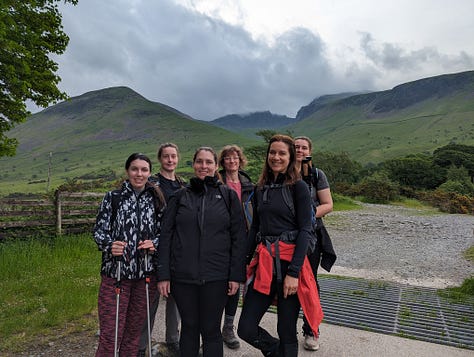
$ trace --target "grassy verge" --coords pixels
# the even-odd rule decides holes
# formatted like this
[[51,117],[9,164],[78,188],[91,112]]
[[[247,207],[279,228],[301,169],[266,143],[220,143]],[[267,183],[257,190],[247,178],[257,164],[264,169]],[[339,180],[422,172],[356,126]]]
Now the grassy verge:
[[418,200],[409,198],[403,198],[398,201],[392,202],[390,203],[396,206],[401,206],[403,207],[416,209],[422,211],[427,214],[431,214],[440,213],[439,209],[429,205],[425,204],[422,202]]
[[332,193],[333,203],[333,207],[334,211],[350,210],[359,209],[362,207],[356,202],[350,198],[336,193]]
[[[464,280],[461,286],[457,287],[448,288],[438,291],[439,295],[448,299],[454,302],[464,303],[468,301],[472,302],[474,305],[474,275]],[[463,252],[463,256],[469,261],[474,263],[474,246],[472,246]]]
[[22,345],[27,344],[41,336],[57,334],[59,330],[75,331],[96,326],[95,315],[99,277],[100,255],[89,233],[82,235],[11,241],[0,244],[0,302],[0,337],[0,351],[17,351]]

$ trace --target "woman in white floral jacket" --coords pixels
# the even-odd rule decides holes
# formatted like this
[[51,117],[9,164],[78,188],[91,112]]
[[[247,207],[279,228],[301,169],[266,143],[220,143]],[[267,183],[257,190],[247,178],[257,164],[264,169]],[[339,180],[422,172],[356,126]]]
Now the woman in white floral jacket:
[[[98,302],[100,333],[99,343],[96,356],[114,356],[116,326],[115,322],[116,314],[116,301],[118,273],[120,273],[120,298],[117,348],[122,356],[133,356],[137,354],[141,329],[146,318],[146,297],[145,278],[148,273],[151,280],[149,285],[150,301],[157,292],[156,287],[156,281],[152,272],[155,268],[155,253],[158,247],[160,223],[165,201],[159,187],[148,183],[148,179],[151,174],[152,165],[148,157],[139,153],[134,153],[127,159],[125,167],[128,178],[123,184],[120,190],[111,191],[106,194],[99,209],[94,230],[94,238],[99,248],[102,252],[101,281]],[[145,262],[147,256],[149,261]]]

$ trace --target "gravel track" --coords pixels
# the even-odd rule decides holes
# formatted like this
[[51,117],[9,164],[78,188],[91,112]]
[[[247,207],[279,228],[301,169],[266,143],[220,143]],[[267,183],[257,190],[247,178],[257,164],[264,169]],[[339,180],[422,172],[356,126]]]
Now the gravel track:
[[326,218],[326,225],[333,242],[338,258],[331,273],[374,279],[379,279],[439,288],[461,284],[464,279],[474,275],[474,265],[463,257],[463,252],[474,244],[474,217],[466,215],[434,213],[430,211],[389,205],[363,204],[360,210],[333,212]]

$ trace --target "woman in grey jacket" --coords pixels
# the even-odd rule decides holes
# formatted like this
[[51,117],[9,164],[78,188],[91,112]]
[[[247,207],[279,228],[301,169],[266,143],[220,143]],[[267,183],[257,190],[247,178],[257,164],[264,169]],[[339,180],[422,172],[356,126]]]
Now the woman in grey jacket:
[[[139,153],[134,153],[127,159],[125,167],[128,178],[123,184],[120,190],[111,191],[106,194],[99,209],[94,230],[94,238],[99,248],[102,252],[101,281],[98,302],[100,333],[99,343],[96,356],[113,356],[116,341],[121,356],[137,356],[141,328],[146,318],[146,307],[145,268],[147,264],[149,270],[153,270],[152,258],[158,246],[159,229],[162,210],[164,206],[164,198],[159,188],[147,183],[151,172],[151,160],[146,156]],[[118,326],[116,326],[116,287],[120,288],[120,305],[118,311]],[[149,287],[151,298],[156,294],[156,282],[152,281]],[[116,328],[118,335],[117,342],[115,339]],[[118,279],[121,286],[116,286]],[[145,263],[147,256],[150,260]]]
[[171,199],[164,215],[158,260],[158,287],[160,294],[166,297],[171,292],[175,298],[182,321],[180,341],[180,351],[182,356],[198,356],[201,336],[203,343],[203,355],[215,357],[223,356],[223,345],[220,324],[224,307],[229,295],[234,295],[245,278],[245,264],[246,244],[245,229],[241,205],[236,193],[221,183],[217,178],[217,158],[215,153],[210,147],[201,147],[195,153],[193,160],[195,176],[190,181],[190,185],[179,191]]

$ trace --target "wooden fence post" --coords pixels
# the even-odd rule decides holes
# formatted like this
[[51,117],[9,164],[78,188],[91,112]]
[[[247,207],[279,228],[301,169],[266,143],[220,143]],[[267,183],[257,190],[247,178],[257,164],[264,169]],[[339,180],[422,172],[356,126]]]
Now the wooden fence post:
[[56,231],[57,235],[61,235],[62,233],[62,218],[61,199],[61,194],[60,190],[56,190],[55,195],[56,216]]

